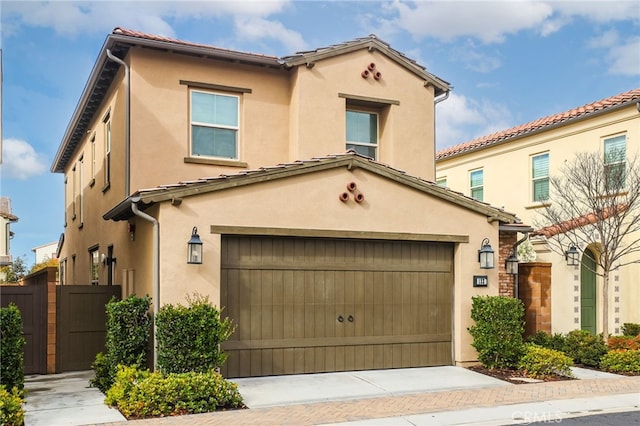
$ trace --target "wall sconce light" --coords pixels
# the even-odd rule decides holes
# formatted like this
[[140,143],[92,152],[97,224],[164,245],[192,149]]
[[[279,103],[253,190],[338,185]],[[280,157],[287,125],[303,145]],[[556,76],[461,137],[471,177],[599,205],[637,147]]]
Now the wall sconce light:
[[480,268],[485,269],[494,269],[494,252],[492,248],[489,243],[489,239],[485,238],[482,242],[481,250],[478,250],[478,260],[480,264]]
[[506,259],[505,264],[506,272],[511,275],[517,275],[518,273],[518,265],[519,261],[513,250],[510,253],[509,257]]
[[198,235],[197,231],[197,227],[193,227],[191,237],[188,243],[188,255],[187,264],[202,264],[202,256],[203,244]]
[[579,263],[578,259],[579,257],[579,253],[577,249],[574,245],[570,245],[567,251],[565,251],[565,259],[567,263],[568,266],[577,266]]

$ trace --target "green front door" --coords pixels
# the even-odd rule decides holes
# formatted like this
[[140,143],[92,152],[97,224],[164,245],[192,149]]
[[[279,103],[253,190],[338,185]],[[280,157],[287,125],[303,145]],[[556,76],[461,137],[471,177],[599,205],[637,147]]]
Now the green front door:
[[589,331],[596,335],[596,273],[595,275],[596,266],[593,253],[587,249],[582,256],[581,271],[581,329]]

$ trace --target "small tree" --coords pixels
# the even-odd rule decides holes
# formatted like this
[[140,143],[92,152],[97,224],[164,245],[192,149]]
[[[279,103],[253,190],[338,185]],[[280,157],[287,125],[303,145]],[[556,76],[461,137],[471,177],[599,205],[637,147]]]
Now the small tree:
[[539,219],[536,225],[542,228],[537,233],[545,236],[551,250],[562,255],[569,246],[580,248],[590,247],[594,251],[596,268],[593,272],[603,278],[603,302],[602,306],[603,328],[602,332],[605,342],[608,337],[608,306],[610,273],[618,268],[631,263],[640,263],[640,257],[633,254],[640,252],[640,164],[637,156],[627,160],[625,149],[607,152],[606,156],[599,153],[580,153],[571,161],[565,163],[559,176],[550,177],[550,197],[539,212]]
[[20,281],[27,273],[27,267],[25,261],[23,257],[17,257],[11,264],[1,267],[0,268],[0,282],[7,283],[14,283]]

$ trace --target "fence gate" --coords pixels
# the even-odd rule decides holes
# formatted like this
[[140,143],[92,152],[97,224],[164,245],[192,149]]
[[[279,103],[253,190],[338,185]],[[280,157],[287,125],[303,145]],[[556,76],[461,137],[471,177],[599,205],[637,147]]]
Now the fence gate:
[[23,323],[23,333],[26,340],[26,344],[24,348],[24,368],[25,374],[47,374],[47,368],[46,349],[47,341],[47,282],[35,285],[25,286],[4,285],[0,286],[0,305],[7,308],[12,302],[16,305],[20,311]]
[[111,286],[70,285],[66,286],[57,286],[57,312],[56,316],[57,334],[56,371],[69,371],[88,370],[95,359],[96,353],[105,351],[106,326],[106,317],[105,306],[114,295],[119,300],[121,296],[121,286],[117,285]]

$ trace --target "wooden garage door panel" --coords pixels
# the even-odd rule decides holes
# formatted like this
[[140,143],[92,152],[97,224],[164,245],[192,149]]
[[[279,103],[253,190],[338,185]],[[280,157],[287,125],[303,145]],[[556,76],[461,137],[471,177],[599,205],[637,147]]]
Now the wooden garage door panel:
[[224,313],[235,321],[237,330],[224,347],[230,356],[224,371],[230,377],[379,368],[387,368],[451,364],[452,245],[436,243],[251,237],[224,237],[221,302],[225,308]]

